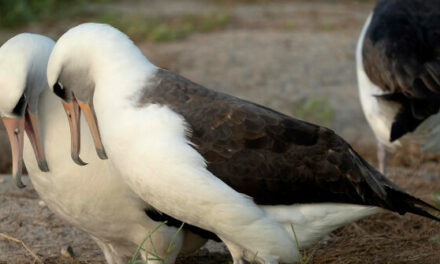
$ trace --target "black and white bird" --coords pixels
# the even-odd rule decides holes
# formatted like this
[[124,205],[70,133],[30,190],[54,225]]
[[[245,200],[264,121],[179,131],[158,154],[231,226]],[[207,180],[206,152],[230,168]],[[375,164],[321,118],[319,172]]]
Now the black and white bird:
[[[177,227],[162,225],[153,235],[154,251],[150,243],[145,243],[145,248],[150,255],[143,258],[157,259],[157,255],[166,259],[164,263],[173,264],[179,251],[190,252],[200,247],[206,240],[193,233],[197,232],[212,239],[216,237],[197,228],[186,226],[182,232],[177,232],[180,222],[157,212],[130,189],[110,163],[99,159],[96,155],[90,134],[82,137],[82,153],[90,163],[86,166],[79,167],[71,161],[69,150],[70,138],[69,125],[65,122],[66,115],[58,99],[48,88],[46,70],[49,56],[55,43],[49,38],[39,35],[24,33],[14,37],[0,47],[0,114],[9,135],[13,156],[13,173],[17,186],[24,187],[21,181],[21,166],[23,157],[33,185],[40,196],[51,210],[62,219],[88,233],[97,243],[104,253],[107,262],[111,264],[125,264],[133,255],[137,247],[149,232],[166,220]],[[79,150],[79,138],[72,138],[73,150]],[[65,105],[67,111],[78,111]],[[81,162],[74,153],[73,158],[79,163]],[[23,136],[25,129],[29,139]],[[149,264],[158,262],[150,259]],[[32,148],[35,152],[35,159]]]
[[403,191],[366,162],[341,138],[329,129],[295,119],[262,106],[205,88],[169,71],[158,68],[149,62],[128,37],[113,27],[101,24],[87,23],[71,29],[58,40],[48,63],[48,82],[54,92],[68,104],[79,105],[87,119],[100,156],[105,157],[118,169],[124,180],[140,198],[168,215],[217,234],[227,245],[236,264],[254,258],[263,263],[292,263],[300,258],[291,227],[295,229],[300,247],[306,247],[334,229],[385,209],[403,214],[409,212],[438,220],[437,209]]
[[401,146],[400,139],[405,136],[413,139],[420,143],[422,151],[440,151],[440,117],[438,113],[440,106],[440,1],[434,0],[379,0],[373,12],[367,19],[358,42],[356,54],[358,83],[360,98],[365,116],[378,141],[378,156],[380,171],[384,173],[386,168],[387,152]]

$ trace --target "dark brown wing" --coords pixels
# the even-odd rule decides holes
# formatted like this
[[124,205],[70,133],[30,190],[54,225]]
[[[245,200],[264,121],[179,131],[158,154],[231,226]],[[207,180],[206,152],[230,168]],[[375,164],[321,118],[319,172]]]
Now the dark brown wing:
[[391,209],[402,213],[408,211],[393,198],[388,196],[390,188],[397,193],[404,193],[368,164],[342,139],[331,130],[292,118],[262,106],[230,96],[207,89],[184,78],[164,70],[159,70],[153,81],[149,81],[149,85],[142,96],[141,105],[152,103],[165,104],[183,116],[192,129],[191,141],[208,163],[208,169],[215,175],[237,191],[249,195],[259,204],[281,204],[334,202],[376,205]]
[[394,121],[390,137],[391,142],[408,132],[412,132],[421,123],[431,115],[437,113],[440,107],[440,1],[436,0],[379,0],[374,10],[373,16],[364,40],[362,54],[365,71],[373,83],[386,92],[384,99],[401,103],[401,108]]

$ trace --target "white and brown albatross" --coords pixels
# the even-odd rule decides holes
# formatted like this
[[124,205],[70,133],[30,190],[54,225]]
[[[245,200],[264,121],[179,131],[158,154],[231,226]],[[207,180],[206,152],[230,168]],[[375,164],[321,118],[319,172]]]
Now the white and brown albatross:
[[[211,239],[216,236],[197,228],[186,225],[183,232],[176,233],[181,222],[158,212],[142,200],[123,182],[121,177],[109,162],[100,160],[95,154],[91,136],[87,135],[82,138],[84,144],[82,152],[89,162],[88,166],[81,167],[74,164],[69,155],[70,134],[68,125],[65,121],[65,113],[58,99],[48,88],[46,70],[49,56],[55,43],[50,39],[40,35],[24,33],[13,37],[0,47],[0,113],[8,133],[13,154],[13,174],[18,187],[25,187],[20,179],[23,155],[32,183],[38,193],[52,211],[62,219],[88,233],[97,243],[104,253],[107,263],[112,264],[125,264],[133,255],[138,245],[150,231],[156,228],[162,221],[167,220],[167,224],[176,226],[161,226],[152,236],[155,249],[148,242],[144,246],[149,255],[143,255],[144,259],[149,258],[148,264],[159,263],[173,264],[179,251],[189,252],[199,248],[206,240],[192,234],[193,231]],[[79,138],[72,138],[72,149],[79,151]],[[155,254],[165,259],[164,262],[153,261]],[[80,164],[78,156],[73,153],[72,157]],[[23,136],[26,129],[29,140]],[[37,160],[31,150],[34,149]],[[66,109],[72,112],[76,109]]]
[[242,263],[243,258],[251,259],[255,256],[262,263],[292,263],[299,258],[292,231],[294,226],[300,247],[307,246],[337,227],[384,210],[390,210],[403,214],[408,212],[439,220],[434,214],[440,213],[436,208],[404,192],[366,162],[342,139],[329,129],[295,119],[262,106],[205,88],[182,77],[152,65],[126,35],[109,25],[86,23],[71,29],[58,40],[48,62],[48,81],[54,92],[68,104],[79,105],[86,117],[100,155],[108,157],[131,188],[145,201],[168,215],[217,234],[228,245],[235,263]]
[[366,21],[359,39],[356,53],[358,84],[361,103],[366,118],[378,141],[378,159],[380,171],[384,174],[386,167],[387,152],[392,151],[401,146],[400,139],[405,136],[413,139],[420,143],[422,151],[440,151],[440,117],[438,113],[440,105],[440,2],[435,0],[378,0],[373,12]]

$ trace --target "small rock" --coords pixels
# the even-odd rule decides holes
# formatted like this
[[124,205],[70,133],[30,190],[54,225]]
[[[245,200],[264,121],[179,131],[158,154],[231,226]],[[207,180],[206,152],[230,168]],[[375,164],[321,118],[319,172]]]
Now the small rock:
[[433,173],[427,172],[422,172],[421,176],[423,176],[421,177],[427,180],[432,181],[438,180],[437,179],[437,175]]
[[4,178],[0,178],[0,184],[2,184],[6,181],[5,180]]
[[46,203],[42,200],[41,199],[38,203],[39,206],[42,207],[46,207]]
[[325,245],[329,244],[331,242],[332,238],[328,235],[325,236],[321,239],[319,243]]
[[65,246],[61,248],[61,255],[64,257],[68,258],[72,258],[72,259],[74,258],[74,254],[73,249],[71,246]]

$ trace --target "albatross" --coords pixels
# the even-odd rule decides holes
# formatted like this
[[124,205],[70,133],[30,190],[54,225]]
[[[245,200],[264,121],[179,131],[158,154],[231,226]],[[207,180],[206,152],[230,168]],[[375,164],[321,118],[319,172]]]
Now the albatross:
[[378,141],[378,159],[380,171],[385,174],[387,155],[389,151],[393,151],[402,145],[399,139],[410,138],[420,143],[421,151],[431,151],[436,152],[440,150],[440,117],[438,113],[440,106],[440,38],[438,31],[440,24],[440,2],[433,0],[379,0],[365,23],[358,41],[356,53],[358,85],[360,98],[364,114]]
[[[87,166],[79,167],[72,162],[69,153],[69,127],[65,120],[65,111],[57,98],[48,88],[46,69],[49,56],[55,43],[49,38],[35,34],[23,33],[12,38],[0,47],[0,114],[9,135],[13,156],[13,174],[18,187],[25,187],[21,180],[21,163],[23,157],[33,185],[40,196],[51,210],[62,219],[88,233],[97,243],[104,253],[107,264],[125,264],[131,259],[138,245],[150,232],[160,226],[152,235],[153,248],[149,242],[143,246],[149,254],[144,254],[143,260],[149,259],[148,264],[159,263],[173,264],[179,252],[191,252],[203,245],[206,240],[193,232],[215,239],[215,235],[195,227],[185,225],[182,232],[177,232],[181,222],[157,211],[137,196],[124,182],[116,170],[107,162],[100,160],[95,154],[91,137],[87,135],[82,138],[83,144],[82,153],[89,162]],[[72,149],[79,151],[79,138],[72,138]],[[80,159],[73,153],[72,157],[77,163],[81,163]],[[165,259],[165,262],[157,262],[158,257]],[[67,111],[78,111],[74,108],[66,108]],[[78,118],[75,129],[80,127]],[[23,137],[25,130],[29,139]],[[167,221],[167,225],[161,225],[162,221]]]
[[[329,129],[295,119],[260,105],[208,89],[172,72],[154,66],[127,36],[113,27],[104,24],[86,23],[70,29],[58,40],[50,57],[47,72],[50,87],[66,104],[78,105],[85,116],[94,139],[96,149],[101,158],[107,158],[118,170],[126,183],[143,200],[159,210],[177,219],[212,232],[223,240],[232,254],[235,264],[252,259],[262,263],[292,263],[300,258],[294,237],[302,249],[336,228],[369,215],[388,210],[403,214],[408,212],[438,220],[438,209],[405,192],[372,167],[353,150],[350,145]],[[76,116],[68,121],[75,122]]]

